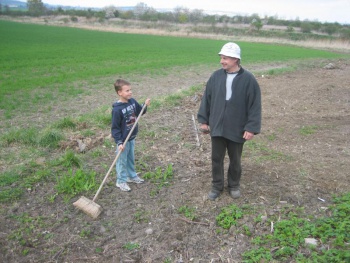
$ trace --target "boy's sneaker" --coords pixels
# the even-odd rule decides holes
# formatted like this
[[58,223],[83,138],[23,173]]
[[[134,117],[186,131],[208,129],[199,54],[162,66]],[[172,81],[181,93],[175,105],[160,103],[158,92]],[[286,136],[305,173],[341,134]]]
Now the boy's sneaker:
[[131,190],[127,183],[116,183],[116,185],[119,189],[120,187],[120,190],[128,192],[131,191]]
[[133,178],[128,178],[127,182],[129,183],[133,183],[140,184],[144,182],[144,179],[141,178],[137,176]]

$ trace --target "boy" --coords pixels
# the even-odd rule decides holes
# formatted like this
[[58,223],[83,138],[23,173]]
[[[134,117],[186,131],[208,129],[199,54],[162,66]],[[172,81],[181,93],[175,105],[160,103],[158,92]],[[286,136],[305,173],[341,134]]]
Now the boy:
[[[127,183],[127,182],[138,183],[142,183],[145,181],[136,175],[135,171],[134,154],[135,138],[138,132],[138,126],[136,126],[127,143],[123,146],[124,142],[133,126],[142,109],[142,107],[132,96],[131,84],[127,81],[122,79],[117,79],[114,84],[115,90],[120,99],[113,104],[112,115],[112,122],[111,133],[117,145],[117,152],[122,151],[116,163],[116,169],[117,175],[116,186],[123,191],[132,191]],[[148,98],[145,102],[147,107],[150,103],[150,99]],[[144,112],[146,112],[146,108]]]

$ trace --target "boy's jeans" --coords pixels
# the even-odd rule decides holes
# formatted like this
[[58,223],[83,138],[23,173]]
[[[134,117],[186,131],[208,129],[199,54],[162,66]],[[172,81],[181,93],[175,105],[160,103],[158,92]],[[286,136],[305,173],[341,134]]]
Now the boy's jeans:
[[124,183],[127,181],[128,177],[133,178],[137,176],[135,169],[134,154],[135,139],[127,142],[124,149],[121,153],[116,163],[117,183]]

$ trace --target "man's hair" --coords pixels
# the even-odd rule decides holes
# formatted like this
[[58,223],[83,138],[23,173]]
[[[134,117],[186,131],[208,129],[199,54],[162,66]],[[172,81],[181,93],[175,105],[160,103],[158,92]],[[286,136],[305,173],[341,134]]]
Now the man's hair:
[[130,83],[128,81],[121,79],[117,79],[114,84],[115,90],[118,94],[118,91],[122,90],[122,87],[125,86],[130,86]]

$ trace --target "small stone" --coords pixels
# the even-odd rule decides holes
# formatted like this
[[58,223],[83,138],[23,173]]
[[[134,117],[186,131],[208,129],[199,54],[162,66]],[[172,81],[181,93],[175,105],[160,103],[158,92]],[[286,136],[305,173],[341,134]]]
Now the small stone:
[[310,245],[318,246],[317,245],[318,243],[316,239],[312,238],[305,238],[304,241],[305,239],[305,244]]
[[147,228],[149,229],[146,229],[145,233],[148,235],[154,234],[153,233],[153,229],[151,228]]

